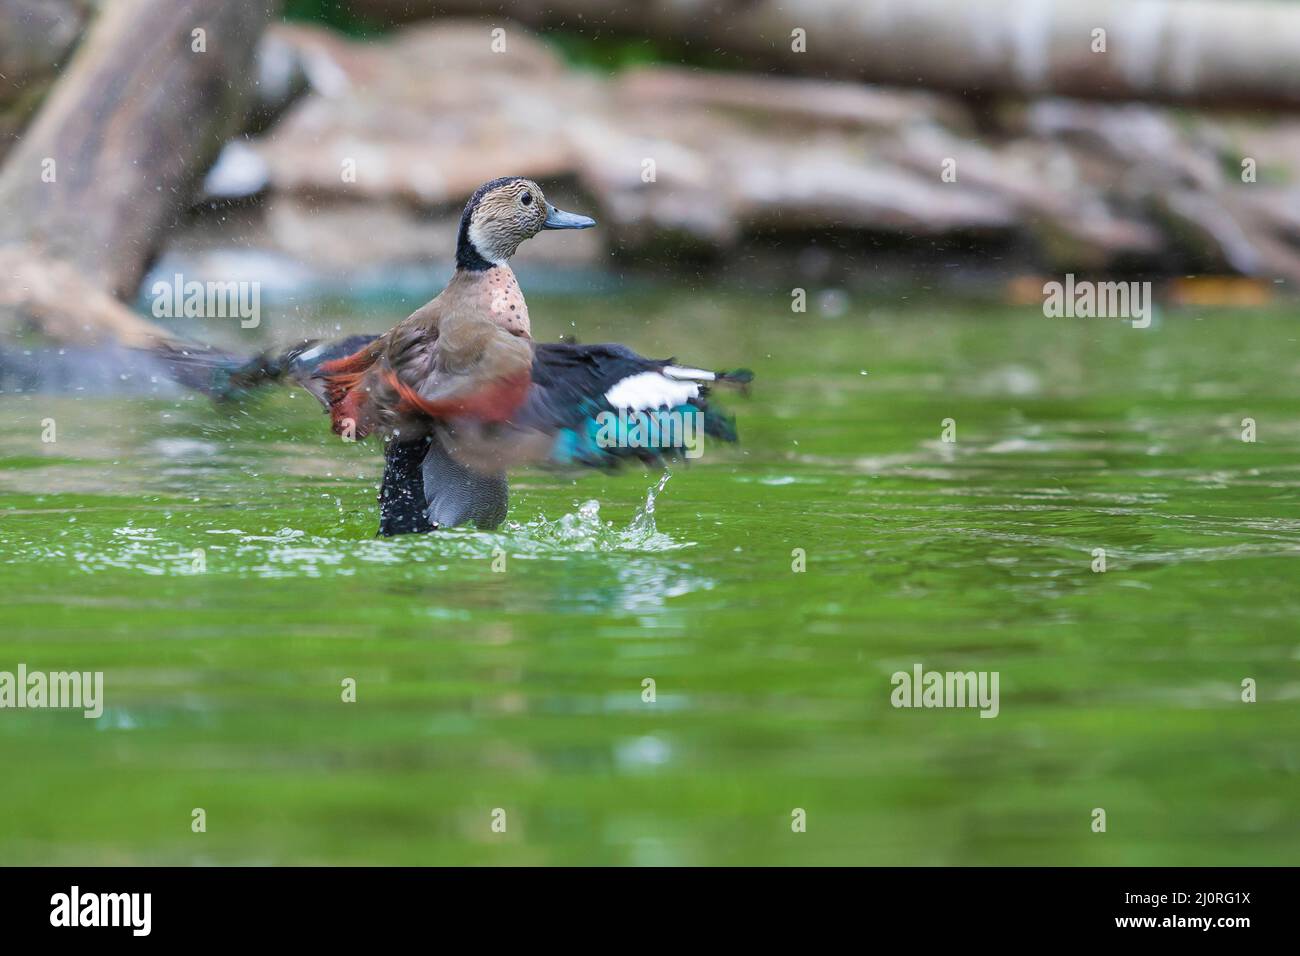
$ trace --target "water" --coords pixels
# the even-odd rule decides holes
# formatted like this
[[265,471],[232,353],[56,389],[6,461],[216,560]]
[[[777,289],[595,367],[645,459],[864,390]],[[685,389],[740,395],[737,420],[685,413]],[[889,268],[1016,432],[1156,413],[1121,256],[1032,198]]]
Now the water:
[[[249,408],[221,410],[190,396],[0,395],[0,670],[103,670],[107,710],[97,722],[73,712],[0,710],[0,863],[1293,864],[1300,849],[1300,587],[1300,328],[1284,314],[1168,311],[1155,329],[932,301],[851,302],[838,318],[789,314],[787,300],[694,292],[531,300],[538,333],[624,341],[646,353],[757,371],[752,395],[730,397],[744,443],[676,468],[666,484],[646,473],[515,476],[510,523],[500,530],[375,540],[376,450],[338,443],[310,398],[283,392]],[[998,671],[1001,711],[893,709],[890,675],[919,663],[929,670]],[[385,327],[393,314],[339,319],[349,329]],[[272,317],[257,334],[288,339],[299,329]],[[207,833],[191,833],[192,809],[206,810]],[[1241,702],[1242,679],[1257,681],[1258,702]],[[1107,833],[1092,833],[1094,807],[1107,811]],[[1258,441],[1242,442],[1242,419],[1255,419]],[[791,832],[793,809],[806,810],[807,832]],[[53,418],[58,441],[41,443],[42,421]],[[356,703],[340,700],[346,678],[356,680]],[[942,441],[943,419],[955,420],[956,443]],[[494,809],[505,810],[506,833],[492,832]]]

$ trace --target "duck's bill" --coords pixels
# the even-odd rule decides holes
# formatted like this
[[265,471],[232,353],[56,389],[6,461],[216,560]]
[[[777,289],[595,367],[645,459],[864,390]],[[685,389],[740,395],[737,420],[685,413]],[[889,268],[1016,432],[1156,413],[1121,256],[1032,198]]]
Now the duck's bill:
[[562,229],[583,229],[592,227],[596,225],[596,221],[589,217],[564,211],[552,206],[548,206],[548,212],[543,228],[555,230]]

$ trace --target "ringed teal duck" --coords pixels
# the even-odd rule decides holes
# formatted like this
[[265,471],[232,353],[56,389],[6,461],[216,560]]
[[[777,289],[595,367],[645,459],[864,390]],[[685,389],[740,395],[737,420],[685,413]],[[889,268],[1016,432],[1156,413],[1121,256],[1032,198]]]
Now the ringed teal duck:
[[554,208],[534,181],[508,176],[485,183],[469,199],[460,222],[454,275],[441,293],[381,336],[354,336],[334,343],[305,342],[279,355],[266,355],[226,372],[217,391],[223,395],[274,379],[289,378],[309,389],[328,410],[335,432],[357,441],[377,432],[386,440],[386,465],[379,498],[381,535],[428,531],[471,523],[489,530],[505,520],[508,501],[507,470],[530,464],[610,468],[632,458],[653,465],[690,453],[686,435],[669,416],[691,416],[704,435],[732,442],[736,437],[732,421],[705,400],[711,385],[748,383],[749,371],[714,371],[640,356],[622,344],[534,343],[527,304],[508,262],[522,242],[545,230],[591,228],[595,220]]

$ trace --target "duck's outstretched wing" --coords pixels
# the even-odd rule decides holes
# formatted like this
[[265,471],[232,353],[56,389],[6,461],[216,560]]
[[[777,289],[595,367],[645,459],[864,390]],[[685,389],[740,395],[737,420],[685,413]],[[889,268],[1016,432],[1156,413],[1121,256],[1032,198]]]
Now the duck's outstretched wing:
[[179,384],[207,395],[218,401],[238,400],[267,385],[288,380],[308,388],[324,405],[328,404],[317,374],[322,365],[348,357],[376,340],[376,335],[356,335],[333,341],[303,340],[288,349],[267,351],[251,358],[200,345],[163,344],[152,350]]
[[[493,441],[540,437],[546,463],[610,468],[633,458],[653,465],[674,457],[695,457],[701,435],[729,442],[737,439],[733,420],[707,400],[711,385],[746,385],[753,377],[747,370],[713,371],[642,357],[620,344],[588,345],[556,343],[535,345],[527,397],[504,430],[492,425]],[[425,531],[472,522],[485,529],[497,526],[505,515],[509,487],[500,468],[472,469],[451,456],[436,435],[407,443],[389,441],[380,500],[380,533],[386,535]],[[249,359],[202,347],[172,349],[160,355],[178,381],[219,401],[240,399],[268,384],[291,380],[312,392],[328,409],[329,397],[322,388],[321,366],[347,359],[369,346],[378,336],[358,335],[330,342],[305,340],[286,350],[264,353]]]
[[516,427],[555,435],[548,460],[553,464],[609,468],[632,458],[656,465],[666,459],[698,456],[703,436],[730,442],[737,438],[733,419],[707,400],[710,388],[717,385],[746,385],[753,379],[749,370],[713,371],[679,364],[674,360],[649,360],[618,344],[585,345],[550,343],[535,346],[530,394],[512,421]]
[[[531,433],[546,436],[544,462],[607,468],[631,459],[657,464],[666,458],[695,457],[699,435],[732,443],[737,438],[734,420],[709,400],[710,388],[720,385],[745,386],[753,379],[749,370],[715,371],[683,365],[671,359],[650,360],[619,344],[544,343],[535,345],[526,399],[511,417],[511,425]],[[219,351],[197,348],[163,355],[178,381],[220,400],[240,398],[267,384],[289,380],[309,389],[327,408],[331,403],[322,388],[321,366],[335,365],[371,345],[379,336],[357,335],[330,342],[304,340],[290,348],[241,359]]]

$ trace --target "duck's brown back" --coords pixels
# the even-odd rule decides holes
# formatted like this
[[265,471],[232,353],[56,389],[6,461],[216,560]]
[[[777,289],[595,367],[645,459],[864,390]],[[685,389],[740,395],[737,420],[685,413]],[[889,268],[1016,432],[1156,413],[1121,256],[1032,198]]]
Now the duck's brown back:
[[524,398],[532,356],[528,310],[514,273],[504,265],[481,271],[458,270],[444,291],[362,351],[323,368],[335,430],[359,438],[377,429],[413,438],[428,431],[430,419],[466,416],[488,421],[505,420]]

